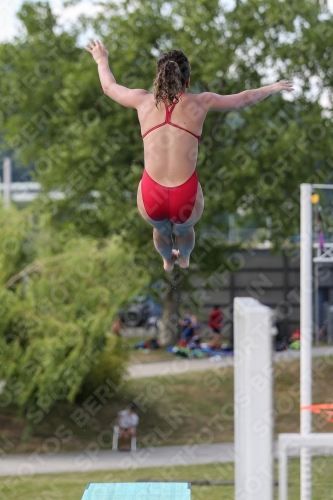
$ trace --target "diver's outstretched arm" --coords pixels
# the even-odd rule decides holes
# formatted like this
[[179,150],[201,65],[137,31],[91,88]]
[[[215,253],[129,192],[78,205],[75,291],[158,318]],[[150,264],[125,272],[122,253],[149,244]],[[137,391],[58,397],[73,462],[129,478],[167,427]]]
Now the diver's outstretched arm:
[[283,90],[293,91],[294,89],[287,79],[282,81],[256,89],[246,90],[237,94],[227,95],[221,95],[209,92],[200,93],[200,99],[204,108],[207,110],[223,111],[238,110],[246,108],[263,100],[269,96],[277,93]]
[[149,92],[143,89],[131,89],[117,84],[113,75],[110,70],[108,62],[108,53],[102,42],[96,39],[93,44],[89,39],[90,48],[86,46],[84,48],[91,53],[98,66],[98,71],[103,92],[112,99],[125,107],[136,108],[141,103],[144,96],[149,95]]

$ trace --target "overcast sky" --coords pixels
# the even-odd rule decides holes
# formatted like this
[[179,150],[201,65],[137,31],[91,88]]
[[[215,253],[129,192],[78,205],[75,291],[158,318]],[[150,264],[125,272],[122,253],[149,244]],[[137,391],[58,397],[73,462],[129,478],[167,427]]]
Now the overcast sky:
[[[9,41],[17,34],[21,25],[20,21],[16,18],[16,14],[23,2],[23,0],[0,0],[0,41]],[[50,0],[50,4],[54,13],[60,16],[60,21],[63,23],[74,20],[79,14],[92,12],[96,11],[96,6],[93,6],[92,2],[88,0],[83,0],[76,6],[64,9],[62,8],[63,2],[62,0]]]

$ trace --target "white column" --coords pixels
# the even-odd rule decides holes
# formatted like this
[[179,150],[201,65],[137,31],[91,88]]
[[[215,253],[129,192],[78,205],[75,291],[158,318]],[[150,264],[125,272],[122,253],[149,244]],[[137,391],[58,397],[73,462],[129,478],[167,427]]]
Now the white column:
[[4,208],[7,209],[10,207],[11,191],[11,162],[10,158],[6,157],[4,158],[3,167],[3,175],[4,191],[3,195],[4,199]]
[[[301,348],[300,355],[300,406],[308,406],[312,404],[312,336],[313,332],[312,317],[312,295],[313,287],[312,264],[312,206],[311,202],[312,186],[309,184],[301,184],[301,204],[300,253],[300,298],[301,296],[300,313]],[[310,450],[305,447],[301,447],[301,500],[311,500],[311,491],[312,487],[311,474],[311,457]],[[311,433],[311,412],[307,410],[300,413],[301,435],[306,435]]]
[[271,310],[252,298],[238,298],[234,298],[234,399],[235,421],[235,500],[273,500],[273,381],[272,358],[273,344],[271,320]]

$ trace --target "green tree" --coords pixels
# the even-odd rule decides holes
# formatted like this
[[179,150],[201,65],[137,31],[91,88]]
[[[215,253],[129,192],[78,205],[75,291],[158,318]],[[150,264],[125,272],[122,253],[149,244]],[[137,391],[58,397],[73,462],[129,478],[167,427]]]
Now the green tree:
[[94,386],[91,376],[100,370],[117,386],[123,374],[128,353],[122,349],[121,342],[110,333],[110,323],[126,300],[140,291],[147,282],[148,276],[145,270],[133,265],[133,252],[124,246],[119,237],[97,241],[91,237],[76,236],[75,232],[64,231],[57,234],[50,230],[47,220],[36,220],[29,210],[19,212],[13,210],[9,212],[0,211],[0,228],[2,236],[0,251],[0,295],[1,299],[0,350],[0,380],[7,382],[0,396],[2,407],[11,403],[16,404],[33,423],[38,423],[41,416],[59,399],[75,400],[86,384]]
[[[303,84],[292,102],[277,94],[243,111],[209,114],[205,123],[198,161],[198,172],[205,196],[205,212],[196,227],[197,241],[192,260],[202,272],[213,273],[219,268],[229,247],[225,242],[226,220],[221,215],[239,211],[262,226],[270,220],[271,237],[277,248],[292,234],[299,233],[299,186],[300,182],[331,181],[332,119],[316,97],[311,96],[312,77],[319,77],[319,92],[332,90],[332,70],[333,16],[324,5],[310,0],[280,1],[245,0],[233,8],[216,0],[199,0],[195,9],[189,0],[166,2],[129,1],[107,2],[104,9],[93,18],[82,16],[70,33],[59,29],[47,3],[24,4],[22,20],[26,27],[26,35],[0,47],[0,57],[6,84],[0,98],[0,107],[3,117],[1,130],[7,147],[15,149],[18,156],[27,162],[34,162],[36,175],[45,190],[58,189],[67,194],[64,199],[45,202],[43,209],[51,210],[54,224],[73,223],[80,233],[100,238],[113,233],[119,233],[134,248],[136,262],[145,265],[153,279],[165,279],[159,256],[153,251],[150,227],[140,218],[136,208],[136,191],[143,167],[142,143],[136,113],[131,109],[122,108],[103,95],[95,66],[88,53],[78,48],[78,33],[91,26],[104,41],[110,55],[110,66],[118,82],[129,87],[152,89],[156,55],[173,47],[179,47],[188,55],[192,68],[192,92],[211,91],[227,95],[262,86],[268,73],[277,80],[284,78],[297,79]],[[181,281],[177,274],[172,279],[177,297]],[[169,304],[171,308],[172,291],[167,277]],[[47,43],[43,34],[45,22],[48,26]]]

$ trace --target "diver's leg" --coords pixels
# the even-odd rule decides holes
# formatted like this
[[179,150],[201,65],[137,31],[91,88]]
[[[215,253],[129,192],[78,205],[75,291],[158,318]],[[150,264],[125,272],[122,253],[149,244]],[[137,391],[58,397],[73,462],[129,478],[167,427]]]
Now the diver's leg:
[[178,259],[179,266],[183,268],[188,268],[189,264],[190,255],[194,247],[195,243],[195,236],[194,225],[200,218],[203,212],[204,206],[204,200],[202,190],[200,183],[198,183],[198,188],[197,192],[196,199],[192,212],[189,218],[185,223],[181,224],[173,224],[173,229],[175,236],[175,240],[176,246],[179,252]]
[[153,239],[155,247],[158,252],[162,256],[164,265],[164,269],[167,271],[171,271],[173,269],[175,261],[178,256],[178,252],[176,250],[172,250],[173,243],[172,238],[172,230],[170,227],[170,234],[166,234],[164,231],[157,230],[159,229],[154,228],[153,233]]
[[138,188],[137,201],[138,209],[141,215],[149,224],[153,226],[153,239],[154,245],[156,249],[163,259],[163,266],[166,271],[171,271],[174,266],[175,260],[179,253],[172,249],[173,244],[172,237],[172,225],[170,221],[166,219],[162,221],[156,221],[152,219],[147,213],[142,198],[141,181]]
[[189,267],[189,263],[190,255],[195,245],[195,232],[193,226],[185,232],[180,233],[176,233],[175,243],[177,248],[179,252],[177,259],[180,267],[185,268]]

